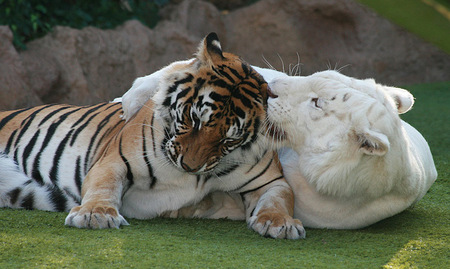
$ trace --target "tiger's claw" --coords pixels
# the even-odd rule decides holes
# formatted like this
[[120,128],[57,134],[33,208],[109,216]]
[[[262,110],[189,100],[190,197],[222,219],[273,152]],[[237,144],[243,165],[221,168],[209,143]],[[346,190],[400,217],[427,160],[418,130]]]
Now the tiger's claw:
[[116,209],[112,207],[102,206],[89,207],[87,206],[78,206],[73,208],[68,215],[65,220],[65,225],[79,228],[100,229],[114,228],[118,229],[122,225],[129,225],[129,223],[120,215]]
[[300,239],[305,238],[306,232],[300,220],[292,218],[292,217],[278,213],[264,213],[253,216],[249,219],[249,227],[260,234],[267,237],[282,239]]

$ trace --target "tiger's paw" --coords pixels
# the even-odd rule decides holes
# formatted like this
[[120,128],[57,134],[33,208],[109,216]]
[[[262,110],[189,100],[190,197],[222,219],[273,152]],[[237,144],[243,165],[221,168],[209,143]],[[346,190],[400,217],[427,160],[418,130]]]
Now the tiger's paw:
[[272,213],[269,212],[265,213],[261,213],[251,217],[249,220],[249,227],[265,237],[269,237],[283,239],[298,239],[305,238],[306,234],[305,230],[300,220],[292,218],[288,215],[283,214],[279,213]]
[[80,228],[100,229],[111,228],[118,228],[122,225],[129,225],[129,223],[119,214],[117,209],[107,206],[93,206],[83,205],[72,208],[69,214],[65,220],[65,225]]

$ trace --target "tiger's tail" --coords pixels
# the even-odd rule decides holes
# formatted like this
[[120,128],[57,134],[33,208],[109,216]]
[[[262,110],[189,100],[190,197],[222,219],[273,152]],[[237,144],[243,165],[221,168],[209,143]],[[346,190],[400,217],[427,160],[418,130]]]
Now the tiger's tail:
[[0,207],[31,209],[35,209],[49,211],[68,211],[73,207],[80,204],[79,198],[70,194],[61,189],[55,184],[44,183],[42,184],[34,180],[21,171],[18,165],[10,158],[0,152]]

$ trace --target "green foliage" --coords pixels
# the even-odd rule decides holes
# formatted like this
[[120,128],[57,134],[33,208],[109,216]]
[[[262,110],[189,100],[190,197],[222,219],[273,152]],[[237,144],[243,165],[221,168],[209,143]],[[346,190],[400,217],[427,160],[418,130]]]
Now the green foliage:
[[149,27],[155,26],[158,20],[157,13],[161,5],[166,4],[168,0],[102,0],[93,1],[85,0],[80,1],[74,0],[64,0],[60,1],[48,0],[0,0],[0,25],[8,25],[14,34],[14,45],[19,48],[26,49],[25,43],[31,40],[42,36],[51,31],[54,26],[59,25],[68,26],[79,29],[88,26],[93,26],[104,29],[113,28],[130,19],[137,19]]
[[348,230],[307,229],[307,237],[303,240],[276,240],[262,237],[247,228],[244,221],[184,219],[162,219],[142,220],[128,219],[131,225],[115,230],[88,230],[65,227],[63,223],[67,213],[0,209],[0,268],[347,268],[448,268],[450,249],[448,239],[450,235],[449,223],[450,217],[450,166],[449,123],[450,82],[407,87],[416,98],[415,109],[401,116],[423,133],[433,152],[439,175],[436,182],[422,200],[412,208],[364,229]]

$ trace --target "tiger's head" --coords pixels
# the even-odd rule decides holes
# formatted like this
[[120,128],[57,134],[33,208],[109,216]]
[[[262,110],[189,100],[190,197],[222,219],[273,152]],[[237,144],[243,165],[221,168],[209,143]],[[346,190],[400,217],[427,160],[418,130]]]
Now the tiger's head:
[[[351,78],[334,71],[322,71],[306,77],[282,77],[272,80],[269,85],[276,98],[268,98],[268,118],[273,125],[274,137],[283,144],[294,149],[299,155],[300,166],[295,164],[302,174],[322,192],[328,194],[347,196],[366,192],[361,190],[369,189],[374,195],[386,191],[381,188],[390,188],[397,173],[384,173],[383,171],[398,171],[390,166],[399,164],[398,159],[405,143],[402,139],[402,124],[398,114],[407,112],[415,102],[413,96],[405,90],[381,85],[371,79],[363,80]],[[369,182],[367,178],[376,179]]]
[[156,106],[154,114],[164,122],[165,133],[166,137],[163,146],[163,150],[170,161],[179,168],[190,173],[205,173],[215,168],[229,153],[242,154],[234,152],[250,150],[263,139],[262,124],[266,116],[267,96],[267,84],[264,79],[245,62],[234,54],[223,52],[216,33],[211,33],[200,43],[198,51],[194,59],[187,61],[176,62],[166,67],[158,80],[158,90],[152,98]]

